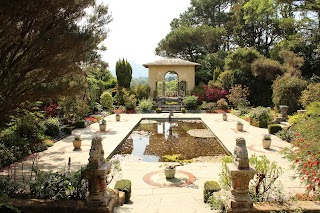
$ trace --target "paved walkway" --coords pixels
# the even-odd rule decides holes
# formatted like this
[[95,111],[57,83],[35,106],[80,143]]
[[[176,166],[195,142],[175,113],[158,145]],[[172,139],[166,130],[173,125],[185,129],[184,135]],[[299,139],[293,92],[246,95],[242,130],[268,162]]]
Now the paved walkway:
[[[173,211],[186,213],[197,212],[212,212],[207,204],[203,204],[203,186],[205,181],[210,180],[218,180],[218,176],[221,163],[193,163],[182,167],[178,167],[177,175],[184,179],[195,178],[191,184],[178,187],[172,187],[169,182],[167,187],[160,187],[153,183],[160,179],[164,178],[160,167],[161,163],[154,163],[127,161],[121,162],[122,170],[122,178],[126,178],[132,180],[132,192],[131,203],[115,209],[115,213],[130,212],[155,212],[164,213]],[[142,118],[168,118],[168,113],[160,114],[122,114],[120,123],[115,121],[115,115],[111,115],[105,118],[107,122],[107,130],[103,133],[99,131],[98,122],[84,129],[78,129],[73,131],[73,135],[65,138],[55,143],[54,146],[39,154],[37,158],[39,168],[44,170],[65,171],[67,168],[68,159],[71,158],[71,169],[77,169],[87,164],[89,156],[89,152],[91,141],[94,136],[101,136],[103,139],[103,145],[106,157],[112,154],[116,147],[127,137]],[[244,131],[240,132],[236,130],[236,121],[241,119],[228,113],[228,121],[222,121],[222,114],[187,114],[175,113],[173,118],[200,118],[212,131],[220,140],[228,150],[232,153],[235,146],[235,141],[237,137],[241,137],[245,138],[250,156],[251,154],[261,155],[266,155],[271,161],[275,161],[285,169],[284,174],[279,178],[284,187],[284,192],[293,194],[304,191],[299,182],[291,179],[295,174],[290,168],[289,163],[280,155],[279,151],[285,147],[290,147],[290,144],[282,140],[275,136],[272,136],[272,144],[270,150],[263,149],[261,143],[262,136],[267,133],[267,129],[262,129],[251,126],[248,122],[241,120],[244,124]],[[73,151],[73,139],[75,134],[81,134],[82,142],[82,151]],[[32,156],[23,161],[24,171],[27,174],[36,158]],[[16,166],[21,167],[22,163],[16,164]],[[113,187],[114,183],[110,183],[110,187]]]

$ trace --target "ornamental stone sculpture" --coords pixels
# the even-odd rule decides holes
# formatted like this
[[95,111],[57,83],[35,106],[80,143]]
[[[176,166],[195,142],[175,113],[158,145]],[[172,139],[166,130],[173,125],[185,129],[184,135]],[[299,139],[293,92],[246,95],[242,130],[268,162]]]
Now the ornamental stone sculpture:
[[239,169],[248,169],[249,167],[248,151],[247,151],[245,139],[240,137],[236,139],[236,145],[234,151],[234,162],[238,168]]
[[110,193],[107,189],[107,185],[106,176],[110,171],[111,167],[111,164],[105,161],[103,148],[102,143],[102,138],[100,137],[93,138],[91,148],[89,154],[89,163],[87,169],[84,173],[84,178],[88,180],[89,186],[89,194],[87,198],[87,205],[94,207],[106,207],[112,209],[115,204],[114,199],[114,195]]
[[227,164],[227,167],[231,182],[230,202],[228,204],[227,212],[249,212],[249,209],[252,208],[253,204],[250,198],[249,193],[249,182],[254,176],[256,172],[255,170],[249,167],[248,151],[247,151],[245,139],[243,138],[237,138],[233,156],[235,162]]

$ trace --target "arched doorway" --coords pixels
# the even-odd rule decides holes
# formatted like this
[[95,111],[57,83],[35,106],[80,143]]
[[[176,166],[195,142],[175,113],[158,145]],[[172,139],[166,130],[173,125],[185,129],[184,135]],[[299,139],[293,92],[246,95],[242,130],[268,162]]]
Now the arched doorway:
[[176,97],[180,96],[179,87],[179,78],[178,74],[174,71],[170,71],[166,73],[164,77],[165,82],[164,87],[165,97]]
[[[184,60],[177,58],[162,58],[162,59],[149,63],[142,65],[147,68],[149,73],[148,78],[149,86],[151,87],[151,91],[155,98],[158,97],[166,97],[166,90],[168,90],[168,95],[176,95],[171,91],[172,89],[166,87],[166,77],[167,73],[171,73],[171,75],[173,71],[178,76],[177,85],[177,97],[188,95],[190,91],[194,88],[195,84],[195,66],[200,65],[200,64]],[[169,76],[168,79],[172,79]],[[171,85],[171,83],[168,84]]]

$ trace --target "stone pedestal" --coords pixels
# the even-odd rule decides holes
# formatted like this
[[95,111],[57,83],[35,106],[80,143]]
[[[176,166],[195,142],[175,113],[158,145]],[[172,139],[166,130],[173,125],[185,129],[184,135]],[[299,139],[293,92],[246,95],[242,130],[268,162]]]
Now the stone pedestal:
[[247,169],[238,169],[238,167],[233,163],[228,163],[227,166],[231,181],[231,185],[230,200],[228,204],[228,212],[247,212],[253,205],[253,203],[250,198],[249,193],[249,182],[254,176],[256,172],[255,170],[251,168]]

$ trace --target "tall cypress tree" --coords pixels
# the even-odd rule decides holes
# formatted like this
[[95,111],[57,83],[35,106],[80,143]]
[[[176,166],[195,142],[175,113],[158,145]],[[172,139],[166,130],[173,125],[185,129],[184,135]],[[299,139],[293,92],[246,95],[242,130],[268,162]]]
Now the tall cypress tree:
[[127,60],[123,59],[119,59],[116,64],[116,74],[119,87],[124,88],[130,88],[130,83],[132,79],[132,68],[130,64]]

